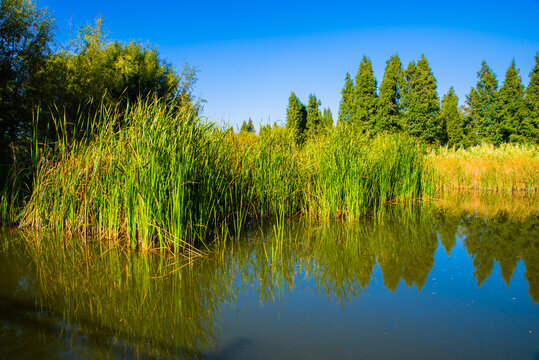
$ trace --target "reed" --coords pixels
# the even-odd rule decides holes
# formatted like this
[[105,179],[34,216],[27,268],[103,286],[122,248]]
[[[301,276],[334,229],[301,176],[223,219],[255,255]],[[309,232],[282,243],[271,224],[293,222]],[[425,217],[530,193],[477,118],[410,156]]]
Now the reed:
[[235,192],[241,190],[233,186],[236,175],[229,163],[230,153],[221,150],[226,149],[226,136],[212,124],[202,123],[190,109],[172,109],[156,100],[137,103],[122,113],[113,108],[107,108],[100,112],[97,128],[90,130],[97,135],[88,140],[70,142],[60,135],[55,154],[45,153],[38,165],[33,194],[23,213],[21,226],[48,227],[66,234],[78,233],[112,239],[127,237],[134,248],[166,248],[174,252],[208,246],[207,242],[213,240],[215,231],[229,214],[236,211]]
[[440,190],[457,189],[469,189],[493,191],[517,191],[521,190],[530,191],[539,191],[539,147],[532,145],[510,144],[503,144],[499,147],[487,144],[478,146],[467,149],[459,148],[459,149],[444,147],[432,149],[427,158],[429,165],[436,175],[437,186]]
[[287,129],[276,127],[265,131],[259,136],[252,134],[234,134],[231,130],[218,128],[215,124],[203,121],[189,108],[172,108],[155,99],[137,102],[123,111],[111,106],[103,106],[82,133],[69,129],[69,121],[63,117],[57,120],[58,138],[56,142],[37,151],[33,192],[21,215],[21,227],[48,228],[63,234],[76,234],[114,240],[127,239],[134,249],[166,249],[174,253],[183,252],[197,253],[199,249],[208,249],[211,242],[234,234],[239,235],[249,219],[268,217],[277,219],[277,226],[282,227],[285,219],[298,214],[319,219],[339,218],[349,221],[377,212],[390,202],[407,202],[427,195],[432,187],[432,177],[424,159],[425,149],[412,138],[401,135],[382,135],[372,138],[351,127],[341,126],[315,138],[302,147],[297,146]]
[[414,139],[403,135],[379,135],[373,138],[367,134],[363,134],[353,127],[339,126],[332,132],[312,143],[307,150],[310,160],[307,172],[310,173],[307,190],[305,212],[324,219],[337,218],[355,220],[370,213],[377,212],[390,202],[404,202],[419,198],[432,192],[432,176],[424,161],[424,147]]

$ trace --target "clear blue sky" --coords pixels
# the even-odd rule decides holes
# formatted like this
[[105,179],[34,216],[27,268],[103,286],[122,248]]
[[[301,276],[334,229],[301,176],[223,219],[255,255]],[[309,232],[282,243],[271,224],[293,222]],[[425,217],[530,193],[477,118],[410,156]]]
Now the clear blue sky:
[[40,0],[37,5],[50,8],[56,20],[58,40],[64,41],[79,26],[92,22],[99,15],[104,16],[104,24],[112,40],[149,42],[158,46],[160,55],[178,69],[185,63],[199,68],[198,79],[195,93],[206,100],[204,113],[211,119],[238,127],[251,116],[255,124],[273,122],[284,124],[289,95],[293,90],[305,104],[310,93],[315,93],[325,107],[330,107],[336,121],[341,90],[346,72],[354,75],[364,54],[371,59],[378,84],[382,81],[386,61],[393,53],[398,53],[405,66],[425,53],[438,83],[438,91],[440,98],[453,85],[462,105],[469,90],[477,81],[476,74],[483,59],[494,70],[501,86],[511,59],[515,60],[524,84],[528,84],[528,75],[533,66],[535,54],[539,51],[539,0],[491,1],[325,1],[248,1],[106,1]]

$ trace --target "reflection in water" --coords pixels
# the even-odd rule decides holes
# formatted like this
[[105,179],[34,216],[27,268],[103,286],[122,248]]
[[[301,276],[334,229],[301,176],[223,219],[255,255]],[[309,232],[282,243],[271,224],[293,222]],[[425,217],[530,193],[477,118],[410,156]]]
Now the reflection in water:
[[206,258],[191,261],[151,254],[126,253],[119,247],[106,247],[101,244],[79,247],[78,242],[26,239],[17,234],[3,234],[0,249],[0,331],[0,354],[18,354],[27,358],[70,357],[91,353],[97,357],[157,357],[214,358],[231,357],[252,341],[248,338],[239,338],[222,344],[222,335],[227,329],[219,322],[225,309],[236,306],[247,289],[254,289],[260,303],[280,303],[286,294],[304,286],[299,279],[308,279],[315,289],[306,289],[344,306],[360,296],[370,284],[375,269],[379,267],[386,288],[395,293],[400,283],[423,290],[435,262],[435,255],[439,243],[449,255],[461,239],[473,262],[478,287],[492,274],[496,262],[503,278],[509,285],[519,261],[523,261],[530,295],[535,303],[539,303],[539,218],[533,210],[526,216],[513,216],[508,209],[480,211],[445,204],[441,207],[415,206],[390,208],[376,219],[351,224],[295,222],[276,224],[261,229],[251,228],[243,239],[233,241]]

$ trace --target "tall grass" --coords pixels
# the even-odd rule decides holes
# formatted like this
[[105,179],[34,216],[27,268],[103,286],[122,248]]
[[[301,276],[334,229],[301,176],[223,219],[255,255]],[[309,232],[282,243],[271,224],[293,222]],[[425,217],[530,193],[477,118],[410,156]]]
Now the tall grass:
[[236,203],[234,191],[241,190],[231,186],[235,176],[229,152],[223,151],[226,135],[218,131],[214,125],[201,122],[189,109],[170,109],[158,101],[141,102],[119,114],[113,107],[102,110],[96,129],[91,130],[97,135],[89,140],[71,142],[63,137],[59,139],[56,155],[49,157],[43,156],[38,166],[33,195],[23,213],[22,226],[46,227],[66,233],[82,233],[108,238],[127,237],[134,247],[147,248],[165,247],[175,252],[181,249],[190,249],[196,246],[204,246],[212,239],[215,229],[235,210]]
[[539,147],[533,145],[503,144],[499,147],[487,144],[465,149],[457,149],[445,147],[432,149],[428,157],[428,162],[436,174],[436,182],[439,189],[470,189],[495,191],[499,190],[512,191],[518,190],[535,191],[539,190]]
[[341,127],[315,138],[302,148],[297,146],[285,128],[275,128],[260,135],[234,133],[202,120],[189,108],[173,109],[157,100],[139,102],[121,112],[113,107],[103,107],[82,136],[67,132],[67,119],[58,120],[58,141],[48,149],[41,150],[37,156],[33,193],[22,214],[21,227],[47,228],[66,234],[80,234],[109,239],[127,239],[132,247],[147,249],[167,249],[175,253],[186,250],[196,252],[217,238],[226,238],[229,233],[239,234],[249,219],[267,217],[278,218],[280,227],[286,218],[298,214],[317,218],[339,218],[353,220],[379,210],[388,202],[407,201],[423,196],[431,187],[429,171],[424,165],[424,148],[407,136],[387,135],[372,138],[348,127]]
[[368,136],[356,131],[353,127],[341,126],[321,139],[321,142],[312,143],[308,151],[311,161],[310,178],[306,202],[306,212],[325,219],[339,217],[354,220],[371,212],[376,212],[389,202],[398,201],[408,201],[419,198],[432,191],[431,174],[424,162],[424,147],[417,143],[415,139],[401,135],[380,135],[372,139]]

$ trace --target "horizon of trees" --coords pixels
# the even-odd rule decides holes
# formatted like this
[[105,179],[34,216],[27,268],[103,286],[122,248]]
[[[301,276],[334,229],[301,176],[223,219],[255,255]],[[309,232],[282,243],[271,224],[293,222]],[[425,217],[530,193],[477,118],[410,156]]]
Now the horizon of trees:
[[535,57],[535,65],[529,75],[529,83],[526,89],[513,59],[506,73],[503,85],[499,89],[496,76],[484,60],[477,75],[479,80],[466,97],[465,105],[459,107],[457,97],[452,86],[440,101],[437,91],[436,80],[424,54],[417,62],[411,61],[405,69],[396,53],[387,61],[383,79],[379,89],[373,73],[371,61],[364,55],[354,81],[347,72],[342,90],[337,124],[353,124],[361,131],[373,134],[385,132],[403,132],[432,144],[467,147],[485,142],[497,145],[510,142],[539,144],[539,51]]

